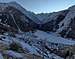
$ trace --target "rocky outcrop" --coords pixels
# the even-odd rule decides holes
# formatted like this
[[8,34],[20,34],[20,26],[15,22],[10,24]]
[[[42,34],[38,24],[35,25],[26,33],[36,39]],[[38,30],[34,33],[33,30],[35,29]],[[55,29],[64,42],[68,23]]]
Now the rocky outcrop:
[[42,29],[46,31],[55,31],[59,28],[59,24],[65,17],[68,12],[68,10],[64,10],[64,11],[55,12],[51,14],[48,18],[49,19],[47,19],[43,22]]
[[[29,31],[33,30],[34,27],[34,30],[37,26],[37,23],[34,21],[38,18],[35,17],[33,13],[26,11],[25,9],[15,2],[10,2],[12,3],[1,3],[0,6],[0,23],[2,23],[8,25],[13,28],[17,30],[18,31]],[[38,20],[37,20],[38,22],[40,21]],[[11,29],[10,29],[11,31],[13,30]],[[2,30],[4,30],[3,28]],[[3,25],[3,27],[4,27],[4,26]],[[6,29],[7,29],[7,28],[6,27]],[[34,19],[35,19],[35,20],[34,20]]]
[[75,38],[75,26],[74,28],[75,24],[75,19],[74,21],[75,17],[75,13],[74,9],[75,11],[75,6],[73,6],[65,10],[57,12],[42,14],[44,13],[40,14],[37,14],[37,15],[32,12],[28,11],[18,4],[19,3],[13,2],[9,2],[11,3],[1,3],[0,6],[0,33],[9,32],[20,32],[33,31],[37,29],[44,31],[48,31],[55,32],[61,35],[62,37]]
[[[50,31],[55,32],[59,34],[63,37],[71,38],[75,38],[75,6],[73,6],[71,7],[66,10],[61,11],[57,12],[51,13],[49,17],[48,15],[48,18],[44,20],[41,26],[40,25],[40,30],[46,31]],[[43,18],[45,16],[44,14]]]
[[59,29],[55,32],[59,33],[64,37],[69,37],[67,38],[71,37],[69,38],[75,38],[75,26],[74,28],[75,24],[75,13],[74,8],[75,6],[74,6],[72,7],[71,7],[68,9],[69,11],[65,17],[59,24]]

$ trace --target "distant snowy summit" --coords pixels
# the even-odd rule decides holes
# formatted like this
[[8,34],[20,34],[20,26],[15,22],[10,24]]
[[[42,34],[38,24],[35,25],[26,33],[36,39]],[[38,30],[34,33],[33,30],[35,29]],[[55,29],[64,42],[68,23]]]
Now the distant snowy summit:
[[43,31],[47,31],[54,32],[61,35],[62,37],[75,38],[75,6],[73,6],[65,10],[59,11],[60,12],[46,13],[36,14],[32,12],[28,11],[25,9],[19,4],[15,2],[10,2],[8,3],[0,3],[0,33],[9,32],[21,32],[34,31],[38,29]]

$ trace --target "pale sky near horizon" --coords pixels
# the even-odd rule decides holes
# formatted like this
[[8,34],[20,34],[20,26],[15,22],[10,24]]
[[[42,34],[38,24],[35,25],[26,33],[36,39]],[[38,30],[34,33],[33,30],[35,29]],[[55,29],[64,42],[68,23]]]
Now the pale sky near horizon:
[[23,7],[29,11],[31,11],[35,13],[47,13],[54,12],[66,9],[71,6],[74,5],[75,5],[75,0],[0,0],[0,2],[8,2],[15,1],[22,5]]

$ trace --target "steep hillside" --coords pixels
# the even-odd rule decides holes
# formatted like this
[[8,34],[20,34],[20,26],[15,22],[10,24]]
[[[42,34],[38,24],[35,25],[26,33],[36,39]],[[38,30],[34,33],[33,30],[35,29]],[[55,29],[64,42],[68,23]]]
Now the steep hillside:
[[[1,29],[0,28],[1,32],[1,33],[9,31],[10,29],[10,31],[24,32],[31,31],[35,31],[37,29],[44,31],[48,31],[57,33],[61,35],[62,37],[75,38],[75,29],[74,24],[75,26],[74,22],[75,16],[74,17],[75,12],[74,9],[75,11],[75,6],[73,6],[65,10],[59,11],[60,12],[47,13],[35,14],[32,12],[28,11],[18,4],[19,3],[13,2],[9,2],[11,3],[1,3],[0,6],[0,21],[2,25],[2,26]],[[9,28],[9,30],[8,29],[2,29],[4,28],[2,28],[4,25],[2,24],[5,24],[7,28],[8,28],[9,25],[11,27],[15,30],[13,30]]]
[[27,11],[17,3],[15,2],[11,2],[9,3],[1,3],[0,6],[0,19],[1,23],[8,25],[13,28],[17,29],[19,31],[29,31],[35,29],[36,29],[36,28],[40,22],[37,18],[34,13]]
[[[41,15],[41,14],[38,14],[39,16],[37,16],[38,17],[40,16],[40,18],[42,18],[42,24],[39,29],[44,31],[52,31],[52,32],[55,32],[59,34],[61,34],[62,37],[75,38],[75,27],[74,27],[75,26],[75,6],[73,6],[69,8],[67,10],[59,11],[59,12],[54,12],[49,14],[45,14],[44,15],[43,14]],[[46,15],[46,16],[45,15]],[[45,16],[45,17],[44,16]],[[46,18],[47,17],[47,18]]]

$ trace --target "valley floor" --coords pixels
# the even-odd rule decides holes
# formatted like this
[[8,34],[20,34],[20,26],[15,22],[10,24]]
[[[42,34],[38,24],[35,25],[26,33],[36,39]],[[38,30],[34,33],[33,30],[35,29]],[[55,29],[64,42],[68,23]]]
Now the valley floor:
[[[75,45],[75,41],[66,39],[61,37],[60,36],[56,34],[51,32],[52,33],[43,32],[45,31],[36,30],[34,33],[30,32],[20,33],[16,34],[12,33],[5,33],[2,35],[0,35],[0,59],[64,59],[65,52],[66,52],[69,47],[71,47]],[[66,48],[64,47],[67,47],[67,50]],[[73,52],[75,52],[74,50]],[[71,50],[72,52],[72,49]]]

